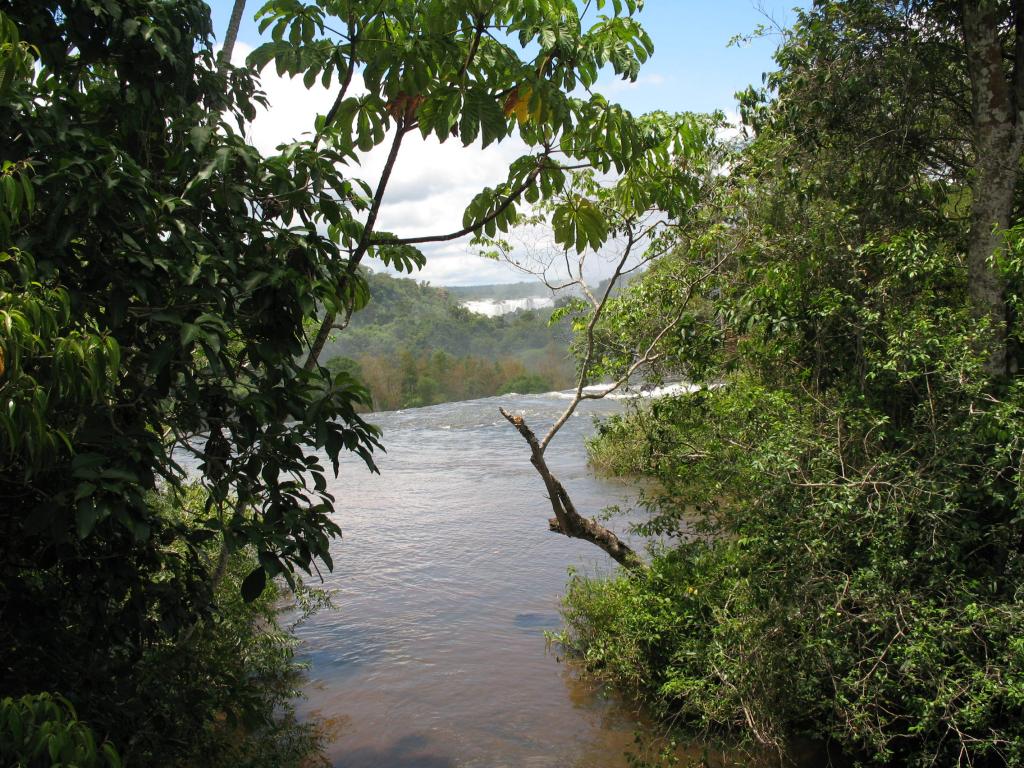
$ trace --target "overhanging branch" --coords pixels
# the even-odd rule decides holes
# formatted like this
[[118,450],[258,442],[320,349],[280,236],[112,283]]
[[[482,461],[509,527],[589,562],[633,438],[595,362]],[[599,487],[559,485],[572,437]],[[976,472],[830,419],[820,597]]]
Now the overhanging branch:
[[550,529],[567,536],[591,542],[600,548],[621,565],[632,570],[643,569],[643,562],[633,549],[620,539],[616,534],[593,519],[585,518],[578,513],[568,494],[560,482],[551,472],[546,462],[542,448],[536,436],[521,416],[511,414],[502,407],[499,411],[517,430],[531,448],[531,462],[544,481],[554,515],[549,521]]

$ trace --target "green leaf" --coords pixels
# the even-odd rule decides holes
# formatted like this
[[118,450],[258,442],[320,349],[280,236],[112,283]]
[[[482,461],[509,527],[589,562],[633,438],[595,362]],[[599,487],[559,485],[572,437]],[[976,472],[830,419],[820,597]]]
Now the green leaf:
[[261,565],[252,571],[243,581],[241,585],[241,593],[245,602],[251,603],[259,597],[265,589],[267,581],[267,574]]
[[123,763],[117,751],[111,743],[105,741],[100,748],[110,768],[122,768]]
[[76,528],[79,539],[85,539],[92,531],[99,516],[99,511],[95,502],[91,499],[85,499],[76,506]]
[[462,145],[467,146],[475,141],[477,137],[482,135],[482,146],[486,147],[495,141],[505,137],[508,133],[508,122],[496,96],[478,89],[470,89],[465,95],[462,114],[459,124]]
[[197,325],[189,323],[185,323],[181,325],[180,334],[180,344],[184,347],[188,346],[204,331]]

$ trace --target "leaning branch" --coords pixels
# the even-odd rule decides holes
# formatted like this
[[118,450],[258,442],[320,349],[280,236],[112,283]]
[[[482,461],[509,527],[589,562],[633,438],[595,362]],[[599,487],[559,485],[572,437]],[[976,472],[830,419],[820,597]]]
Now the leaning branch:
[[[580,370],[575,396],[562,414],[552,426],[540,444],[541,450],[545,450],[550,442],[561,428],[572,415],[576,408],[582,400],[590,366],[593,360],[595,345],[595,328],[602,315],[612,291],[622,272],[636,242],[631,232],[626,246],[611,278],[599,302],[595,301],[593,295],[587,292],[595,307],[586,330],[586,350]],[[580,273],[582,283],[582,263]]]
[[[408,128],[399,120],[389,154],[373,197],[364,227],[362,237],[352,253],[343,280],[343,284],[351,279],[371,244],[370,240],[383,199],[385,191],[395,166],[401,145]],[[311,371],[318,363],[320,355],[329,337],[335,323],[336,313],[329,310],[322,321],[304,364],[304,371]]]
[[595,353],[595,328],[605,309],[613,287],[622,274],[633,247],[639,239],[630,229],[626,246],[607,287],[595,307],[587,327],[584,356],[579,380],[573,398],[543,439],[539,440],[521,416],[511,414],[503,408],[499,409],[501,415],[514,426],[530,447],[532,463],[544,482],[554,515],[548,522],[551,530],[573,538],[589,541],[599,547],[619,563],[630,570],[642,570],[645,566],[639,556],[611,530],[579,514],[564,487],[551,472],[545,458],[547,446],[583,400],[601,399],[623,386],[640,368],[661,358],[663,354],[657,350],[663,340],[679,323],[689,304],[696,286],[706,281],[722,266],[726,257],[722,257],[705,272],[688,284],[679,310],[661,327],[645,350],[610,388],[598,393],[584,392],[585,381]]
[[531,462],[543,480],[555,516],[548,521],[551,530],[573,538],[589,541],[599,547],[621,565],[632,570],[643,569],[643,562],[633,549],[620,539],[616,534],[593,519],[585,518],[579,514],[561,483],[551,472],[546,462],[543,449],[534,433],[526,423],[522,416],[513,415],[501,407],[500,412],[517,430],[531,448]]
[[725,263],[725,257],[722,257],[702,275],[688,285],[679,310],[667,324],[661,328],[642,355],[635,360],[627,369],[625,373],[608,388],[597,393],[586,393],[580,390],[579,395],[580,399],[602,399],[614,392],[627,383],[630,379],[641,367],[657,361],[663,356],[655,350],[662,340],[671,330],[677,326],[689,305],[695,287],[711,277]]

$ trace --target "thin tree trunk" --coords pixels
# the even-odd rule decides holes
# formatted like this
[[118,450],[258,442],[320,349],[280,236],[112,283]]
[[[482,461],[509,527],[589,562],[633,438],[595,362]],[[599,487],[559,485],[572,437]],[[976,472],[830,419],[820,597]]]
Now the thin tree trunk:
[[229,64],[232,56],[245,6],[245,0],[235,0],[232,10],[227,31],[225,36],[223,48],[220,53],[218,63],[219,69],[223,71]]
[[991,376],[1003,376],[1015,368],[1007,348],[1007,306],[1004,286],[993,260],[1003,246],[1004,235],[1011,223],[1014,195],[1024,141],[1024,123],[1020,111],[1024,94],[1024,72],[1020,63],[1024,57],[1024,24],[1017,3],[1013,3],[1016,59],[1009,79],[1004,62],[999,5],[978,0],[963,0],[961,6],[963,35],[972,93],[975,142],[971,220],[967,256],[970,297],[976,316],[990,319],[993,337],[986,369]]
[[[235,0],[225,38],[224,44],[218,59],[218,69],[222,74],[230,63],[245,5],[245,0]],[[214,596],[225,575],[227,563],[230,553],[227,539],[222,532],[222,538],[215,566],[211,575],[211,596]],[[195,630],[196,624],[192,624],[186,632],[184,642],[188,642]]]

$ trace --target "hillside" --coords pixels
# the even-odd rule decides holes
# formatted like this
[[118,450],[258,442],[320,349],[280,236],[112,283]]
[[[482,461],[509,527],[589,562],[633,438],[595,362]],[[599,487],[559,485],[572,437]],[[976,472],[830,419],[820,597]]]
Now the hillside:
[[[571,333],[565,322],[549,326],[552,309],[521,311],[493,318],[472,313],[458,303],[465,298],[455,291],[385,274],[367,274],[372,298],[367,308],[355,314],[348,329],[335,335],[325,348],[323,356],[329,367],[353,369],[373,392],[375,408],[381,410],[481,397],[507,392],[545,391],[571,386],[574,366],[567,352]],[[476,298],[506,298],[477,294]]]
[[541,282],[535,280],[515,283],[466,286],[446,286],[444,290],[461,302],[472,300],[511,300],[528,298],[551,297],[551,291]]

